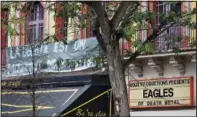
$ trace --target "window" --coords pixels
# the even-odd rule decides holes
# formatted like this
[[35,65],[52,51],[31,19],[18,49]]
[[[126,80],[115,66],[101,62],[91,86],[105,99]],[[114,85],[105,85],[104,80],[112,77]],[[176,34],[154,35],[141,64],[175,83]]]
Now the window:
[[[158,51],[164,52],[168,50],[172,49],[176,46],[179,45],[180,38],[181,34],[181,28],[179,24],[177,24],[172,27],[171,27],[158,36],[157,40],[155,42],[156,51],[157,51],[160,52]],[[162,19],[161,14],[166,15],[170,13],[172,11],[176,13],[176,14],[180,14],[181,12],[181,2],[177,2],[171,3],[162,2],[158,1],[160,2],[156,2],[156,25],[160,25],[160,22],[161,24],[163,17]],[[166,23],[168,22],[167,20]]]
[[34,3],[34,5],[32,9],[30,9],[29,15],[27,17],[27,34],[26,32],[27,36],[26,34],[27,40],[27,44],[30,44],[38,41],[43,39],[43,21],[44,9],[40,3],[38,2],[39,3]]
[[[93,30],[95,26],[94,21],[95,23],[95,19],[93,18],[90,20],[89,20],[94,13],[92,9],[88,8],[89,7],[85,5],[81,5],[80,14],[81,15],[86,15],[85,20],[84,18],[85,27],[80,28],[80,27],[75,26],[74,31],[75,32],[74,35],[74,39],[83,39],[91,37],[94,37],[95,36],[93,32],[95,30]],[[78,23],[75,23],[75,25],[79,23],[80,20],[76,17],[74,20],[76,20],[74,21]]]
[[180,14],[181,12],[181,2],[169,3],[164,2],[160,1],[159,1],[157,2],[156,3],[156,23],[158,26],[161,22],[161,14],[167,15],[170,11],[172,11],[176,13],[176,14]]

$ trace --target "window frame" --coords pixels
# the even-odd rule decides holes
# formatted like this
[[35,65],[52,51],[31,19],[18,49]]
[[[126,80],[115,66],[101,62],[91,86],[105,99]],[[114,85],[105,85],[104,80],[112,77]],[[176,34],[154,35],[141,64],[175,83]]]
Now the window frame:
[[[27,40],[26,43],[27,44],[31,44],[37,41],[39,41],[43,39],[44,35],[44,8],[40,2],[36,4],[34,2],[34,5],[32,11],[29,12],[31,12],[29,16],[26,17],[26,33],[27,31],[26,36],[27,37],[26,40]],[[33,30],[33,33],[35,33],[35,35],[34,34],[29,34],[29,30]],[[32,35],[34,35],[34,36],[32,36],[37,38],[32,38],[31,40]],[[40,33],[40,28],[42,31],[41,35]],[[40,35],[42,37],[39,37],[39,33]],[[31,16],[34,15],[33,17]],[[43,26],[40,26],[41,25]]]
[[[160,19],[159,21],[160,17],[161,16],[157,16],[161,13],[160,10],[159,12],[161,5],[162,7],[162,13],[165,13],[166,16],[172,9],[173,11],[173,9],[172,5],[175,4],[173,5],[180,4],[180,5],[183,3],[181,2],[166,4],[165,2],[161,1],[156,1],[155,5],[156,9],[155,8],[156,18],[156,25],[160,25]],[[181,12],[181,6],[180,7],[180,14]]]

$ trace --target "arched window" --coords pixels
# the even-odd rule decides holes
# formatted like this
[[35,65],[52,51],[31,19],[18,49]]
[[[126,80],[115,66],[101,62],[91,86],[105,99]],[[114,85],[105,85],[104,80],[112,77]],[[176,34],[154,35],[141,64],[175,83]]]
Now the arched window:
[[[32,43],[37,42],[43,39],[43,23],[44,9],[42,5],[38,2],[34,2],[34,4],[30,10],[29,9],[27,17],[26,22],[27,23],[26,26],[27,34],[26,32],[27,42],[26,40],[27,44],[31,44]],[[31,8],[31,5],[30,6]]]

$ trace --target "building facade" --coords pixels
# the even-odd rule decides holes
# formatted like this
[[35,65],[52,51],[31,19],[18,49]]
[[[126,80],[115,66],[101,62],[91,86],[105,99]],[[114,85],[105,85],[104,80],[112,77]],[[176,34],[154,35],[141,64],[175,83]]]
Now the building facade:
[[[154,41],[154,54],[146,54],[138,56],[135,62],[127,69],[125,78],[127,78],[129,99],[131,111],[131,116],[196,116],[196,46],[191,46],[192,42],[196,42],[196,29],[194,30],[190,29],[190,27],[181,27],[178,25],[170,28],[159,36],[157,38],[155,43]],[[196,2],[180,2],[175,5],[167,4],[160,2],[142,2],[141,5],[148,7],[140,7],[140,11],[152,10],[158,13],[167,13],[171,11],[178,13],[191,10],[192,8],[196,8]],[[147,35],[149,35],[149,28],[144,30],[139,30],[139,33],[135,35],[141,39],[146,39]],[[178,36],[178,35],[184,38],[182,41],[171,40],[169,36]],[[176,54],[172,49],[177,46],[180,48],[180,53]],[[156,17],[155,24],[159,24],[159,17]],[[189,79],[188,83],[184,82],[180,82],[184,79]],[[167,91],[168,89],[173,90],[171,91],[172,95]],[[196,21],[196,16],[194,16],[192,20]],[[176,81],[178,82],[171,82]]]
[[[125,78],[128,86],[129,102],[131,112],[131,116],[147,116],[145,115],[156,116],[164,115],[171,116],[178,116],[195,115],[196,111],[196,45],[193,44],[196,42],[196,30],[190,28],[189,26],[183,27],[177,25],[170,28],[158,36],[155,42],[151,44],[152,51],[148,51],[137,57],[136,61],[130,65],[125,74]],[[5,24],[10,23],[5,21],[13,20],[13,17],[22,18],[22,21],[11,25],[14,30],[12,34],[7,34],[5,28],[1,27],[1,56],[2,70],[6,69],[6,64],[10,64],[6,60],[6,47],[18,47],[32,44],[35,42],[39,42],[53,35],[55,35],[56,40],[62,40],[66,39],[69,41],[90,39],[94,38],[94,34],[92,32],[92,23],[88,16],[90,12],[89,8],[84,5],[79,5],[82,10],[78,11],[80,15],[86,14],[85,19],[85,28],[76,27],[78,18],[55,17],[61,9],[61,2],[52,2],[54,10],[46,10],[46,8],[49,3],[45,2],[24,2],[21,10],[19,11],[11,7],[9,14],[7,12],[8,9],[3,9],[1,16]],[[175,4],[167,4],[164,2],[143,2],[140,2],[139,12],[152,11],[157,14],[162,13],[168,14],[170,10],[178,13],[182,13],[185,11],[189,11],[196,7],[196,2],[178,2]],[[145,40],[150,34],[152,30],[149,22],[146,22],[147,24],[145,28],[139,27],[135,35],[131,38],[131,42],[120,40],[120,48],[121,54],[124,54],[125,50],[136,51],[133,42],[137,40]],[[164,88],[168,89],[172,88],[174,96],[164,97],[165,99],[161,99],[157,102],[158,96],[164,95]],[[167,82],[161,86],[156,84],[147,86],[150,91],[145,91],[146,85],[140,85],[140,82],[149,84],[150,80],[161,82]],[[137,80],[139,88],[134,91],[133,90],[132,82],[136,82]],[[161,20],[156,14],[154,24],[158,26]],[[118,6],[118,2],[113,2],[110,7],[117,8]],[[54,38],[49,38],[49,43],[55,43]],[[175,52],[175,47],[179,47],[179,53]],[[154,89],[158,89],[159,91],[149,94]],[[180,83],[170,83],[172,79]],[[188,80],[188,84],[183,81],[178,80],[183,79]],[[166,100],[171,100],[170,104],[165,104]],[[173,36],[178,38],[181,37],[184,39],[172,39]],[[181,88],[175,88],[177,87],[181,87],[182,83],[186,85]],[[196,21],[196,16],[194,16],[192,20]],[[136,96],[131,94],[136,93]],[[180,92],[183,90],[187,92]]]

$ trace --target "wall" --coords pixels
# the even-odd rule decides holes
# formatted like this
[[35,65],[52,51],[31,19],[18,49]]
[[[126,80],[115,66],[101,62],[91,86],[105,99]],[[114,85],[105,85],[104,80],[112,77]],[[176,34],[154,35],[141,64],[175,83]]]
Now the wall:
[[191,116],[196,116],[196,110],[194,109],[190,110],[180,110],[172,111],[174,110],[162,111],[145,111],[131,112],[130,113],[131,116],[186,116],[184,117],[188,116],[186,117]]
[[[55,30],[55,24],[56,26],[55,17],[55,12],[51,10],[46,9],[48,5],[48,2],[41,2],[41,3],[44,8],[44,27],[43,31],[44,35],[44,38],[46,38],[46,35],[54,35],[56,33]],[[25,33],[25,21],[24,20],[22,24],[21,22],[21,26],[20,23],[10,23],[12,28],[15,30],[17,30],[17,32],[21,34],[21,36],[17,35],[12,36],[8,36],[8,47],[12,46],[16,46],[25,45],[24,35]],[[77,34],[79,34],[78,38],[76,38],[75,33],[76,33],[75,24],[76,26],[75,22],[77,22],[76,18],[73,19],[69,18],[68,25],[69,26],[67,31],[68,37],[67,36],[68,41],[75,39],[83,38],[88,38],[86,34],[86,28],[80,31],[83,33],[83,36],[80,36],[80,32]],[[9,17],[9,21],[13,19],[14,18],[21,18],[22,20],[22,15],[19,13],[22,11],[17,11],[12,7],[10,10]],[[53,41],[52,37],[50,41],[53,42],[54,40]],[[49,3],[51,4],[55,3],[53,2]],[[25,5],[26,2],[22,3]],[[84,13],[86,12],[88,11],[84,11]],[[52,7],[54,7],[53,5]]]

